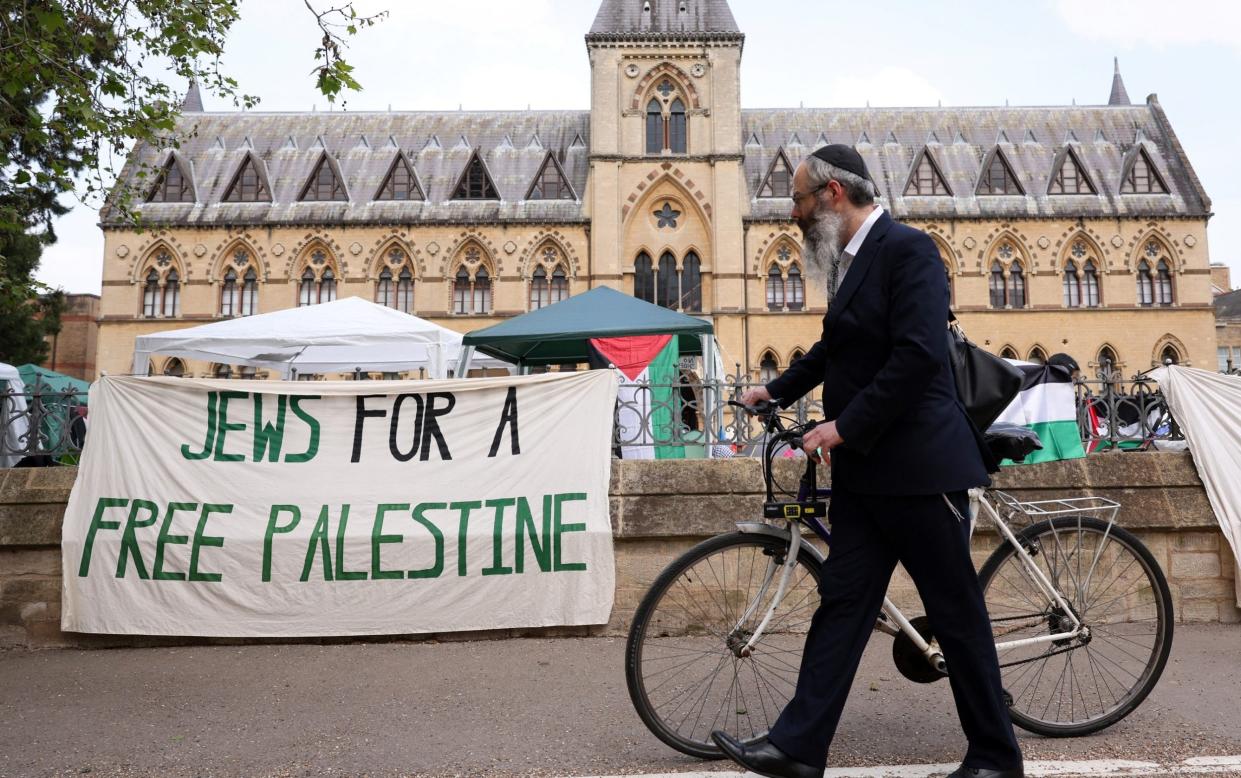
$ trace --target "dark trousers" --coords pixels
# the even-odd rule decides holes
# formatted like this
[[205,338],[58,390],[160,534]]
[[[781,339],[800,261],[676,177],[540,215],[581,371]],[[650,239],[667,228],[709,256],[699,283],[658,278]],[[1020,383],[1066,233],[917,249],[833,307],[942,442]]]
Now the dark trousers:
[[[949,679],[962,729],[969,741],[964,763],[973,768],[1011,769],[1023,761],[1004,700],[993,636],[969,548],[968,498],[964,491],[947,495],[966,521],[958,520],[940,496],[875,496],[834,489],[829,509],[832,539],[819,584],[821,602],[808,631],[796,692],[769,733],[771,742],[792,758],[813,766],[823,766],[855,673],[881,607],[895,564],[901,561],[915,583],[948,666]],[[901,705],[899,696],[893,695],[892,705]]]

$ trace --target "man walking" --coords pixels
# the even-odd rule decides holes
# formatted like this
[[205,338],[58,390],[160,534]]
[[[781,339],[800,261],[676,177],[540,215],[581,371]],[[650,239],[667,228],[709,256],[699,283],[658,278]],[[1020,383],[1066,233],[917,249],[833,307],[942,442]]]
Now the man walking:
[[924,233],[893,221],[874,201],[875,189],[860,155],[850,146],[834,144],[816,150],[794,173],[793,214],[803,233],[808,273],[825,281],[830,301],[820,340],[779,378],[744,395],[746,404],[775,399],[786,407],[822,383],[825,422],[804,436],[807,455],[832,464],[831,546],[820,580],[821,603],[808,632],[795,694],[765,739],[748,747],[723,732],[712,733],[716,743],[735,761],[760,775],[799,778],[821,776],[843,706],[897,561],[903,564],[916,585],[945,658],[960,722],[969,743],[962,764],[951,777],[1022,778],[1022,758],[1006,707],[989,619],[970,553],[967,488],[988,484],[993,461],[958,400],[948,358],[945,332],[949,295],[942,263],[932,240]]

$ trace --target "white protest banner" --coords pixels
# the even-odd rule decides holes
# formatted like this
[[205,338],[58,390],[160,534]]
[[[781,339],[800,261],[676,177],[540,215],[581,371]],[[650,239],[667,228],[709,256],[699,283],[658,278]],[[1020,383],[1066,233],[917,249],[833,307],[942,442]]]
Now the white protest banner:
[[91,428],[63,526],[64,630],[90,633],[259,637],[391,634],[606,623],[611,612],[615,574],[608,503],[612,417],[618,386],[612,372],[595,371],[510,378],[407,382],[249,382],[168,378],[103,378],[90,389]]

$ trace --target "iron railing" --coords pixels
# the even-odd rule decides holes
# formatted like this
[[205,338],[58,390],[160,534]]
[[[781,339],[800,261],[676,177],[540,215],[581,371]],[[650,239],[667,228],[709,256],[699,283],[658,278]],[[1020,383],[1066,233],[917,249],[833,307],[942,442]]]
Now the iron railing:
[[23,391],[14,391],[6,384],[0,383],[0,467],[11,467],[20,463],[24,465],[72,464],[76,462],[85,438],[86,431],[85,408],[85,393],[74,390],[56,390],[40,381],[24,387]]
[[[624,382],[617,409],[613,443],[617,448],[681,446],[693,451],[693,455],[752,454],[762,435],[762,426],[739,410],[726,405],[728,400],[740,398],[747,389],[763,386],[764,382],[731,376],[719,382],[684,381],[676,384],[641,382]],[[1074,383],[1079,434],[1087,451],[1138,449],[1184,439],[1155,381],[1142,373],[1127,378],[1110,364],[1099,365],[1094,378],[1077,378]],[[817,391],[797,401],[787,412],[801,421],[824,418]]]
[[[687,456],[753,455],[762,436],[761,424],[726,402],[740,398],[746,390],[764,385],[746,376],[733,375],[717,381],[683,381],[673,384],[642,382],[624,384],[616,407],[613,440],[616,450],[639,448],[680,447]],[[1121,371],[1108,364],[1098,366],[1095,377],[1075,380],[1077,422],[1080,436],[1088,451],[1144,448],[1184,438],[1154,380],[1141,373],[1125,379]],[[12,466],[21,459],[26,464],[75,463],[85,437],[85,409],[81,393],[58,391],[40,383],[16,392],[0,388],[0,466]],[[799,421],[824,418],[818,391],[798,400],[787,412]]]

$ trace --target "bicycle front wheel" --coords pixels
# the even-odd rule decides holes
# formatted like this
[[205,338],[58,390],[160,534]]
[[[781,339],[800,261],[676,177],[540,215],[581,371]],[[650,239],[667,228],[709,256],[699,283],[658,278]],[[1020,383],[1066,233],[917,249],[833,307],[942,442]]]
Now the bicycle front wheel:
[[[990,556],[979,574],[996,639],[1003,684],[1011,700],[1010,713],[1014,723],[1032,732],[1053,737],[1080,736],[1111,726],[1136,709],[1158,681],[1170,653],[1173,633],[1172,599],[1166,580],[1153,555],[1131,532],[1093,517],[1065,516],[1033,524],[1017,535],[1020,544],[1067,604],[1069,613],[1046,595],[1022,557],[1007,543]],[[1072,632],[1073,615],[1084,625],[1078,636],[1047,641],[1048,636]]]
[[742,650],[767,612],[776,594],[790,541],[771,536],[736,532],[713,537],[693,547],[662,572],[638,607],[627,639],[625,672],[631,700],[644,723],[660,740],[682,753],[702,758],[720,758],[721,752],[710,739],[712,730],[722,730],[744,741],[753,742],[767,733],[795,689],[806,632],[819,603],[817,559],[801,548],[786,591],[760,639],[748,656]]

